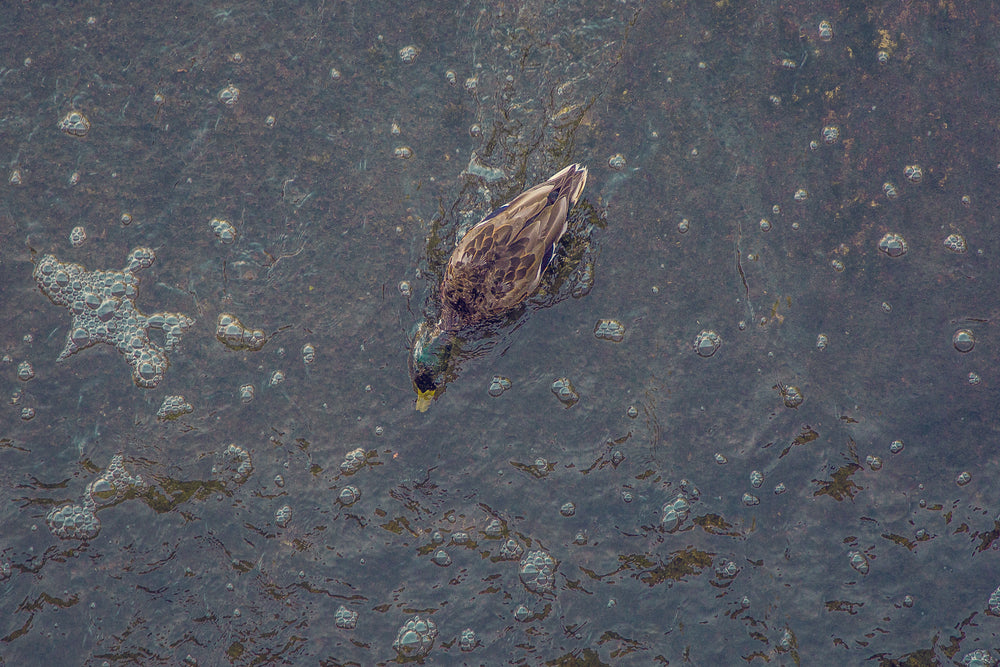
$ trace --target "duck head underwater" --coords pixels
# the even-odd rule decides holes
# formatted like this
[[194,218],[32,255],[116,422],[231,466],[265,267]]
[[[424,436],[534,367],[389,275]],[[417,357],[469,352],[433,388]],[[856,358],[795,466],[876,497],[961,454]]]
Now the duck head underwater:
[[410,373],[417,393],[416,408],[423,413],[457,373],[457,365],[462,356],[460,334],[502,317],[520,305],[538,289],[545,271],[552,261],[557,245],[567,230],[567,215],[583,193],[587,178],[587,168],[572,163],[541,184],[533,186],[491,213],[468,231],[455,248],[446,265],[440,287],[440,317],[436,322],[426,321],[420,323],[415,334],[410,355]]

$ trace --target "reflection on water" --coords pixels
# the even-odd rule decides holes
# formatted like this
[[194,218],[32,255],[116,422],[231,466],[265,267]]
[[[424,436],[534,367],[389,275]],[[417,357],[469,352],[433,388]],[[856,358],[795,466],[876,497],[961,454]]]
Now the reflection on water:
[[[78,662],[82,664],[373,664],[401,660],[550,663],[994,664],[998,581],[988,562],[1000,532],[994,498],[997,364],[993,211],[998,210],[992,107],[983,101],[996,82],[991,21],[975,9],[920,1],[899,7],[617,2],[412,5],[386,12],[364,3],[308,4],[279,14],[253,3],[164,14],[147,5],[102,10],[14,4],[0,8],[0,23],[18,28],[0,46],[5,99],[0,143],[7,158],[0,252],[5,407],[0,434],[6,496],[0,568],[7,618],[0,655],[9,664]],[[580,234],[568,233],[556,256],[580,269],[559,274],[470,356],[430,412],[416,413],[407,365],[410,331],[433,314],[442,268],[465,228],[571,162],[590,167]]]

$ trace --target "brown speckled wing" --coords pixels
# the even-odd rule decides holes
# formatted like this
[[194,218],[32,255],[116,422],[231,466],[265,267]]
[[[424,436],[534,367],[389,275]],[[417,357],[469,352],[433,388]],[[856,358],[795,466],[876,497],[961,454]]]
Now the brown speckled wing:
[[561,236],[565,233],[567,213],[582,191],[587,171],[572,164],[549,180],[526,191],[473,227],[460,242],[449,260],[442,285],[442,329],[454,331],[497,316],[517,306],[535,290]]

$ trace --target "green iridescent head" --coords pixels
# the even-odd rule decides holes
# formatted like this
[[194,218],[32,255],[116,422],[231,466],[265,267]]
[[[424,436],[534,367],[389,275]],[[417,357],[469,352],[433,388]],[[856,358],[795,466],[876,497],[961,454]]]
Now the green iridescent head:
[[409,362],[411,376],[417,395],[416,407],[418,411],[426,411],[433,400],[444,391],[445,386],[453,371],[451,364],[457,348],[454,338],[440,329],[437,325],[426,322],[420,322],[414,335]]

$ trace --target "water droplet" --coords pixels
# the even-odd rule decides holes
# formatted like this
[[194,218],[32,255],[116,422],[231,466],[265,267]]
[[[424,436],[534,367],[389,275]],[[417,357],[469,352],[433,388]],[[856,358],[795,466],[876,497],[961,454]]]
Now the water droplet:
[[971,330],[963,328],[955,331],[952,340],[953,345],[958,352],[967,353],[973,350],[975,346],[975,338],[974,334]]

